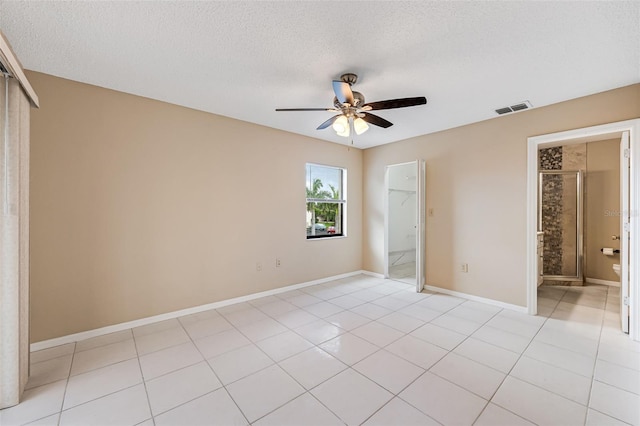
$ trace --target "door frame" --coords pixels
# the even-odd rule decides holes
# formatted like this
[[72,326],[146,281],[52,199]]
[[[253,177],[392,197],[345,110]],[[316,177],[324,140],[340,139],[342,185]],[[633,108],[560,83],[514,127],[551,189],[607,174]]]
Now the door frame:
[[627,230],[630,225],[630,214],[629,206],[630,198],[629,194],[630,188],[630,133],[625,131],[622,135],[620,143],[620,186],[621,190],[620,201],[620,247],[621,251],[620,256],[620,318],[622,331],[630,334],[629,325],[630,327],[629,306],[624,303],[626,297],[629,292],[629,285],[630,243],[631,231]]
[[640,119],[624,121],[542,135],[528,138],[527,145],[527,215],[526,219],[527,269],[527,309],[529,314],[537,315],[537,215],[538,193],[538,151],[540,147],[566,145],[619,137],[624,131],[629,132],[630,146],[630,159],[629,208],[632,214],[630,220],[629,263],[629,337],[640,342],[640,295],[639,278],[637,269],[640,265],[640,240],[637,236],[636,230],[640,230],[640,162],[640,157],[635,153],[640,153]]
[[426,171],[425,160],[419,159],[414,161],[392,164],[385,166],[384,183],[384,279],[389,279],[389,192],[389,171],[391,167],[403,166],[411,164],[415,164],[416,168],[416,258],[416,291],[420,292],[424,289],[425,279],[425,217],[426,183]]

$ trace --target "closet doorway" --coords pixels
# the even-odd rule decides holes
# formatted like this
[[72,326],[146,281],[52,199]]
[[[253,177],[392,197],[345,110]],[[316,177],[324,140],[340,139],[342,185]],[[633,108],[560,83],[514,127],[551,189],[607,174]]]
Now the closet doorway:
[[425,160],[417,160],[412,162],[390,165],[385,170],[385,277],[415,285],[417,293],[423,291],[425,280],[425,256],[424,252],[425,244]]

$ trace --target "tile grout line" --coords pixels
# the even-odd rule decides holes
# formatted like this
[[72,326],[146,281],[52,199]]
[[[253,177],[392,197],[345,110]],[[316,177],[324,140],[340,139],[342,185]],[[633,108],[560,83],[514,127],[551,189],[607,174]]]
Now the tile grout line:
[[[465,339],[463,339],[460,343],[450,350],[437,345],[436,344],[419,338],[415,336],[410,336],[417,339],[435,346],[448,351],[446,355],[444,355],[436,361],[428,368],[424,368],[408,360],[404,360],[406,361],[424,370],[424,371],[404,387],[397,393],[394,393],[385,388],[384,386],[380,385],[382,388],[392,393],[394,396],[366,419],[365,418],[365,422],[368,420],[388,404],[395,398],[398,398],[410,406],[414,408],[429,418],[439,423],[438,421],[408,401],[399,396],[399,395],[426,374],[429,373],[434,375],[441,379],[446,381],[459,388],[476,395],[476,394],[451,381],[432,372],[430,370],[443,359],[452,352],[472,335],[468,335]],[[449,309],[443,312],[439,315],[422,325],[418,327],[407,333],[405,333],[403,337],[408,336],[413,332],[419,328],[431,323],[432,321],[445,315],[464,303],[463,301],[457,305],[453,306]],[[489,321],[504,309],[500,309],[490,318],[485,321],[482,325]],[[434,295],[434,294],[440,294],[436,292],[431,294],[424,299],[425,300]],[[401,339],[402,337],[392,342],[385,346],[386,347]],[[392,353],[392,355],[398,356],[401,360],[405,358],[399,356]],[[439,327],[449,331],[456,331],[450,330],[444,327]],[[395,310],[394,313],[399,311],[400,310]],[[368,380],[374,381],[372,380],[367,377]],[[415,303],[419,303],[417,300]],[[432,324],[432,325],[436,326],[436,324]]]
[[133,329],[130,328],[134,344],[134,347],[136,351],[136,358],[138,362],[138,368],[139,368],[143,386],[144,386],[145,394],[152,422],[155,426],[155,420],[152,409],[144,375],[142,368],[136,340],[135,333],[133,333]]
[[[317,401],[323,406],[337,418],[346,423],[340,416],[328,407],[314,395],[311,391],[316,388],[320,386],[333,378],[345,372],[346,371],[351,370],[357,374],[358,374],[364,377],[368,380],[374,383],[387,391],[389,391],[371,379],[363,375],[359,372],[353,368],[353,365],[349,365],[343,362],[343,361],[329,353],[322,348],[318,345],[317,345],[312,342],[309,342],[314,345],[314,347],[326,353],[333,358],[347,367],[348,368],[346,368],[327,378],[310,389],[306,389],[301,383],[286,370],[279,365],[279,362],[276,362],[275,366],[276,365],[282,370],[305,390],[303,393],[288,401],[280,406],[279,406],[273,410],[265,414],[261,417],[260,418],[255,420],[256,422],[272,413],[281,408],[285,405],[298,398],[308,393],[309,395]],[[363,360],[367,358],[382,350],[384,348],[377,346],[379,345],[373,345],[377,347],[377,350],[365,357]],[[345,329],[345,333],[335,337],[334,338],[341,336],[348,333],[351,334],[356,337],[360,337],[359,336],[353,335],[350,331]],[[299,353],[283,359],[281,362],[294,356],[298,355]],[[376,321],[371,319],[367,318],[369,323]],[[377,300],[383,297],[386,297],[390,295],[382,295],[381,297],[374,300]],[[350,309],[344,309],[344,307],[342,312],[348,311],[351,312]],[[297,336],[298,334],[294,331],[295,330],[288,327],[290,331],[295,332]],[[332,303],[328,301],[331,299],[325,299],[324,301],[328,303]],[[369,342],[365,339],[362,339],[365,341],[372,344],[374,343]],[[361,362],[362,360],[360,360],[353,364],[355,365],[357,362]],[[332,337],[332,339],[328,339],[327,341],[332,340],[334,339]],[[343,296],[336,296],[338,297],[334,297],[334,298],[341,297]],[[371,303],[369,302],[365,302],[362,304],[367,303]],[[305,341],[304,336],[301,336]],[[299,308],[302,309],[306,311],[304,308]],[[320,342],[322,343],[326,343],[326,340],[325,342]],[[313,348],[310,348],[306,350],[309,350]],[[390,393],[393,395],[392,391]],[[265,340],[267,339],[263,339],[261,340]],[[386,403],[382,405],[386,405]],[[304,326],[303,324],[301,327]],[[300,352],[301,353],[305,351]],[[355,290],[358,291],[360,290]],[[359,306],[361,305],[356,305]],[[360,327],[355,327],[358,328]],[[389,402],[388,400],[387,403]]]
[[[596,381],[595,372],[597,367],[598,359],[598,355],[600,352],[600,346],[605,319],[604,313],[603,315],[600,328],[600,332],[598,338],[598,344],[594,364],[592,370],[592,377],[590,383],[589,395],[587,403],[587,410],[585,414],[585,424],[588,417],[588,412],[590,408],[592,400],[594,383]],[[607,297],[605,297],[605,308],[606,308],[606,300],[608,296],[609,290],[607,287]],[[616,417],[609,416],[616,419],[622,421]],[[603,312],[607,310],[603,308]],[[608,414],[602,413],[608,416]],[[621,314],[618,315],[621,316]]]
[[[312,342],[310,343],[314,344],[314,347],[326,353],[330,356],[335,359],[339,362],[346,366],[346,368],[327,378],[321,382],[309,389],[307,389],[292,376],[284,368],[280,367],[286,373],[304,389],[306,394],[307,393],[336,417],[342,421],[347,425],[346,421],[320,400],[310,391],[317,388],[328,381],[345,372],[351,369],[355,373],[360,375],[386,391],[387,391],[393,395],[391,399],[384,404],[376,412],[383,407],[396,396],[395,394],[377,383],[371,379],[365,376],[354,368],[353,367],[354,365],[383,350],[383,348],[370,342],[365,339],[362,340],[372,344],[377,347],[377,350],[358,361],[352,365],[347,364],[338,358],[329,353],[322,348],[321,348],[319,344],[317,345]],[[350,334],[354,336],[363,339],[358,336],[351,333],[351,331],[356,329],[360,327],[356,327],[351,330],[344,329],[345,333],[339,335],[333,338],[320,343],[320,344],[325,343],[337,337],[341,336],[345,334]],[[344,309],[344,307],[342,312],[348,311],[351,312],[351,309]],[[368,323],[374,322],[375,320],[368,318],[369,322]],[[354,307],[360,306],[367,303],[372,303],[366,301],[362,304]],[[373,300],[376,300],[389,295],[382,295],[381,297]],[[304,394],[303,394],[293,399],[296,399]],[[271,413],[266,414],[262,418],[266,416]],[[328,300],[324,300],[329,303]],[[296,355],[292,355],[290,358]],[[341,295],[337,297],[342,297]],[[280,408],[279,406],[276,410]],[[368,419],[368,418],[364,420],[366,421]],[[356,290],[356,292],[358,291],[360,290]],[[365,324],[361,325],[364,326]],[[260,419],[256,420],[257,421]]]
[[526,347],[524,348],[503,379],[491,396],[485,406],[481,412],[476,418],[473,423],[475,423],[486,409],[489,404],[492,403],[501,408],[513,414],[530,422],[535,423],[533,420],[524,417],[492,401],[495,396],[502,386],[508,377],[512,377],[511,373],[522,357],[542,328],[543,328],[550,316],[549,317],[545,317],[545,319],[540,326],[538,330],[530,340]]
[[[441,358],[430,366],[426,371],[460,388],[479,397],[487,402],[482,409],[478,414],[472,423],[473,425],[477,420],[482,414],[491,401],[491,397],[488,401],[483,397],[447,379],[430,371],[437,364],[443,359],[450,354],[454,352],[455,349],[461,345],[466,341],[478,330],[484,326],[503,311],[505,310],[502,308],[497,311],[488,319],[477,329],[472,333],[466,336],[466,338],[461,341],[450,350],[448,350],[448,353]],[[463,301],[462,303],[453,307],[439,316],[426,323],[429,324],[434,320],[453,310],[464,303]],[[496,388],[496,392],[502,384],[503,380],[500,385]],[[490,369],[492,367],[486,366]],[[470,361],[478,362],[474,360]],[[449,331],[454,331],[453,329]],[[480,363],[478,364],[485,365]],[[505,374],[505,378],[507,377]]]
[[[518,359],[505,378],[512,377],[537,388],[555,395],[572,402],[585,407],[585,417],[583,420],[583,424],[587,423],[586,422],[586,418],[589,408],[589,400],[586,406],[576,401],[559,394],[553,391],[544,388],[538,385],[516,377],[510,375],[513,369],[524,355],[528,348],[547,322],[559,307],[562,297],[558,302],[553,310],[548,317],[546,317],[538,331],[531,339],[529,343],[518,358]],[[504,382],[504,380],[494,393],[490,401],[491,401]],[[560,368],[566,371],[570,371],[558,366],[546,363],[544,364],[550,365],[557,368]],[[510,412],[512,412],[506,408],[494,402],[498,406]],[[557,348],[564,349],[555,345],[548,344]],[[602,332],[602,325],[601,323],[600,336]],[[567,292],[565,289],[562,298]],[[600,337],[598,340],[598,350],[599,348],[599,343]],[[580,354],[579,352],[570,351],[572,352]],[[533,422],[533,420],[527,419],[526,420]],[[582,305],[573,304],[580,307]],[[512,413],[521,417],[523,417],[515,413]],[[595,360],[597,362],[597,354]],[[595,361],[594,363],[594,370],[595,368]],[[581,375],[579,376],[586,377]],[[603,320],[604,322],[604,315]]]
[[[266,413],[252,422],[248,424],[252,424],[267,416],[298,398],[302,396],[307,393],[321,404],[326,408],[339,419],[342,420],[340,417],[319,400],[311,392],[311,390],[319,386],[323,383],[340,374],[351,367],[337,358],[330,354],[329,355],[336,359],[343,364],[348,368],[337,373],[326,379],[322,382],[310,389],[306,389],[302,384],[285,369],[279,365],[279,363],[308,350],[313,348],[309,348],[301,352],[292,355],[278,362],[263,351],[256,343],[285,333],[288,331],[293,332],[295,335],[300,337],[313,345],[313,347],[323,351],[323,352],[328,353],[318,345],[305,339],[304,336],[300,336],[294,329],[287,326],[278,321],[278,320],[267,313],[263,311],[258,307],[257,308],[263,313],[287,328],[288,330],[266,338],[254,342],[240,330],[236,329],[268,357],[275,363],[273,364],[251,374],[253,374],[262,371],[274,365],[280,369],[304,390],[304,392],[281,405]],[[298,307],[287,300],[282,300],[288,303],[290,303],[295,306],[299,309],[304,311],[310,314],[306,309]],[[304,327],[307,324],[304,324],[295,328]],[[243,379],[248,376],[242,378],[234,381],[234,383],[238,381]],[[324,299],[321,301],[331,303]],[[348,311],[345,308],[342,312]],[[321,317],[317,319],[323,320]],[[349,331],[345,330],[345,334]]]
[[[426,369],[400,356],[390,352],[393,355],[408,362],[424,371],[404,387],[400,391],[396,393],[393,392],[361,373],[352,366],[349,366],[350,369],[376,384],[393,395],[391,399],[381,406],[364,421],[365,422],[373,416],[388,404],[396,397],[414,408],[429,418],[439,423],[429,415],[423,411],[418,407],[416,407],[412,404],[399,396],[404,391],[428,372],[468,392],[470,391],[434,373],[430,372],[430,369],[434,366],[450,353],[458,346],[468,339],[471,336],[469,335],[451,350],[446,349],[431,342],[426,341],[415,336],[410,336],[412,337],[440,348],[448,351],[446,355],[444,355],[436,361],[428,368]],[[354,365],[370,357],[406,336],[412,335],[411,333],[427,324],[431,324],[432,321],[445,315],[466,302],[464,301],[444,311],[437,311],[441,314],[428,321],[409,332],[405,332],[401,330],[397,330],[404,333],[404,335],[383,347],[379,348],[379,350],[371,354],[354,364]],[[436,294],[442,294],[437,292],[435,292],[430,294],[422,300],[413,302],[401,308],[392,311],[392,313],[401,313],[400,310],[415,304],[417,304],[427,299]],[[493,316],[483,323],[483,325],[503,310],[501,309],[496,311]],[[447,331],[456,332],[454,331],[443,327],[439,327]],[[374,322],[378,320],[372,320],[369,322]],[[425,309],[431,309],[430,307]],[[421,319],[415,318],[421,321]],[[436,326],[438,325],[432,324],[432,325]]]
[[[421,377],[428,371],[435,375],[435,373],[429,371],[436,365],[445,357],[454,351],[458,347],[470,338],[477,330],[486,325],[489,327],[496,328],[486,324],[490,321],[504,311],[504,309],[501,309],[493,314],[490,318],[480,323],[473,321],[477,324],[481,324],[478,328],[468,335],[459,343],[450,349],[443,348],[448,351],[446,354],[433,364],[410,383],[397,393],[392,392],[387,389],[383,386],[379,384],[354,368],[355,365],[378,353],[382,350],[391,345],[395,342],[405,337],[424,325],[428,324],[439,327],[449,332],[456,332],[456,330],[441,326],[433,323],[433,321],[446,315],[451,313],[451,311],[464,304],[465,300],[457,305],[451,307],[434,318],[433,318],[419,326],[407,332],[403,330],[399,330],[393,327],[387,326],[392,329],[398,331],[402,333],[402,336],[383,346],[379,346],[373,342],[369,342],[366,338],[363,338],[351,332],[352,331],[365,326],[369,324],[376,323],[386,326],[386,324],[379,322],[380,319],[394,314],[404,314],[400,310],[404,309],[411,306],[415,305],[438,293],[429,294],[428,296],[421,300],[416,300],[409,303],[397,309],[392,309],[385,306],[372,303],[377,300],[389,297],[393,297],[398,295],[402,292],[407,290],[397,290],[386,294],[382,294],[377,298],[373,300],[368,301],[364,301],[360,304],[347,309],[341,306],[335,305],[343,310],[339,312],[350,312],[359,315],[351,310],[369,303],[374,305],[390,311],[389,313],[378,318],[373,319],[366,316],[362,316],[367,319],[367,322],[358,327],[352,328],[351,330],[347,330],[345,332],[364,340],[369,343],[374,343],[372,344],[378,348],[375,351],[354,363],[353,365],[347,365],[345,369],[326,379],[322,382],[307,390],[304,386],[303,386],[290,374],[280,366],[280,363],[305,351],[317,348],[322,351],[327,352],[319,346],[327,341],[321,342],[317,344],[313,342],[308,342],[313,346],[302,351],[291,355],[279,361],[277,361],[264,351],[257,343],[270,338],[275,337],[286,332],[286,331],[290,331],[294,333],[305,341],[309,341],[305,337],[299,334],[295,329],[306,326],[304,324],[295,328],[285,326],[286,330],[271,336],[258,340],[254,342],[252,339],[248,339],[249,343],[247,345],[251,344],[257,347],[267,357],[273,361],[273,364],[270,365],[247,376],[245,376],[231,383],[234,383],[245,378],[271,367],[271,366],[276,365],[288,375],[295,382],[305,391],[280,406],[275,408],[271,411],[263,415],[260,419],[261,419],[279,409],[283,406],[288,404],[292,401],[298,398],[303,396],[305,393],[309,393],[312,397],[328,410],[339,418],[340,418],[337,414],[327,407],[312,394],[311,391],[322,384],[340,374],[350,369],[361,376],[362,376],[389,392],[393,395],[392,398],[380,407],[372,414],[365,420],[369,419],[373,416],[379,411],[387,405],[396,397],[401,393],[408,387]],[[562,297],[561,299],[557,301],[551,313],[547,316],[540,316],[544,317],[544,321],[543,321],[534,335],[530,338],[528,343],[520,354],[501,347],[488,342],[482,342],[489,345],[514,353],[518,355],[517,359],[514,364],[506,374],[499,370],[496,370],[505,375],[505,377],[500,384],[476,419],[475,422],[482,414],[486,409],[493,399],[495,395],[502,385],[506,379],[506,377],[515,377],[510,375],[519,361],[526,357],[525,353],[531,345],[542,329],[554,313],[560,309],[560,302],[562,301]],[[73,365],[77,351],[77,342],[74,342],[74,351],[72,355],[72,359],[65,385],[65,390],[64,392],[62,406],[58,414],[58,423],[60,423],[62,412],[63,412],[64,402],[66,398],[66,394],[71,376],[71,369]],[[195,343],[192,336],[186,331],[185,324],[179,319],[181,318],[176,318],[182,330],[186,333],[188,337],[190,342],[194,345],[208,366],[213,372],[216,377],[218,377],[217,375],[200,350]],[[321,320],[330,324],[332,324],[325,319],[327,318],[318,317],[315,315],[310,313],[305,309],[315,304],[300,306],[294,304],[290,302],[286,299],[282,299],[278,298],[283,302],[288,303],[296,307],[296,310],[303,311],[317,318],[316,320]],[[598,342],[595,361],[597,362],[597,356],[600,350],[600,345],[602,342],[602,338],[604,331],[604,323],[606,319],[604,315],[600,323],[600,328],[597,342]],[[319,303],[325,302],[331,304],[331,300],[334,299],[346,296],[351,296],[352,294],[362,290],[366,290],[369,288],[360,287],[359,290],[352,291],[348,293],[343,293],[339,296],[335,296],[329,299],[322,299]],[[587,404],[587,410],[591,409],[589,405],[591,401],[591,396],[593,389],[594,382],[596,381],[595,376],[595,362],[592,370],[592,374],[591,387],[589,393],[589,400]],[[562,395],[556,393],[534,384],[530,383],[529,384],[542,390],[558,396],[569,401],[577,403],[577,402]],[[228,321],[224,314],[220,314],[221,317],[230,324],[231,328],[230,330],[234,330],[246,338],[246,335],[234,324]],[[140,357],[137,346],[137,342],[134,335],[132,336],[136,350],[136,356],[138,363],[139,368],[142,374],[142,372]],[[253,309],[255,309],[261,312],[268,317],[272,319],[282,325],[285,325],[279,322],[278,320],[265,312],[261,310],[259,306],[250,304]],[[216,389],[184,403],[170,409],[164,412],[169,411],[194,400],[202,397],[216,391]],[[145,387],[145,392],[147,397],[147,401],[150,409],[151,409],[149,395],[146,386],[146,381],[144,380],[144,376],[142,376]],[[478,395],[472,392],[461,386],[449,381],[448,379],[441,377],[442,379],[475,395]],[[522,337],[526,337],[526,336],[497,328],[495,329],[505,333],[511,334]],[[237,408],[242,412],[239,407],[235,401],[228,392],[225,385],[220,381],[221,385],[234,402]],[[564,369],[562,370],[570,371],[556,365],[550,364],[541,360],[540,362],[554,367]],[[470,321],[463,317],[459,317],[455,315],[450,315],[458,319]],[[590,307],[586,305],[581,305],[576,303],[564,302],[573,305]],[[551,344],[547,344],[550,346],[561,349],[566,350],[567,349]],[[176,346],[178,345],[173,345],[166,348],[158,349],[160,350],[149,352],[152,353],[157,352],[161,350]],[[479,362],[472,359],[456,353],[458,355],[468,359],[474,362]],[[182,367],[174,371],[178,371],[192,366],[193,365]],[[495,371],[495,368],[488,366],[482,363],[479,363],[491,369]],[[410,360],[406,360],[402,357],[398,357],[414,365]],[[418,408],[414,407],[427,416],[431,417]],[[152,421],[155,422],[153,413],[151,411]],[[161,377],[167,374],[171,374],[173,371],[164,374],[157,377]],[[303,293],[314,297],[318,297],[308,293],[303,292]],[[426,342],[432,344],[431,342],[424,340],[418,338],[418,339]],[[581,354],[580,352],[568,351],[577,354]],[[85,372],[86,373],[97,370],[95,369]],[[418,320],[422,322],[422,320],[409,316],[410,317]],[[129,361],[127,360],[123,360],[115,364],[122,362]],[[328,290],[333,290],[333,287],[329,287]],[[101,368],[107,367],[114,364],[110,364]],[[223,330],[215,335],[228,330]],[[517,416],[520,417],[517,413],[512,413]],[[128,330],[132,333],[132,328]],[[384,285],[382,284],[377,284],[374,286],[380,285]],[[406,302],[408,300],[400,299]],[[110,393],[112,394],[118,392],[118,391]],[[108,395],[104,395],[99,398],[101,398]],[[53,359],[60,358],[58,357],[54,357]],[[566,294],[566,289],[563,293]],[[603,311],[602,308],[598,310]],[[339,362],[344,363],[338,359]],[[257,418],[254,422],[259,420]],[[101,347],[106,345],[100,345]],[[510,412],[510,410],[504,409]],[[459,333],[462,334],[467,334],[465,333]],[[341,291],[335,290],[337,292]],[[231,352],[228,351],[224,353]],[[393,354],[395,356],[399,356],[394,354]],[[419,365],[418,367],[422,369]],[[413,336],[414,338],[418,337]],[[524,381],[525,383],[529,382]],[[36,389],[37,387],[32,388]],[[604,413],[602,414],[609,415]],[[328,354],[332,356],[334,355]],[[65,355],[61,355],[61,357]],[[408,404],[412,406],[414,405]],[[256,321],[259,322],[260,320]]]
[[[515,366],[524,355],[524,354],[546,322],[549,317],[545,317],[545,319],[540,326],[538,330],[534,336],[530,338],[529,342],[522,352],[518,355],[518,359],[514,362],[513,366],[506,373],[467,357],[461,354],[456,354],[479,364],[505,375],[504,379],[500,383],[489,399],[485,399],[484,397],[473,392],[457,384],[450,381],[446,378],[440,376],[435,373],[432,373],[445,380],[468,391],[477,396],[487,401],[487,403],[481,411],[476,418],[473,423],[475,423],[481,416],[489,405],[492,403],[505,410],[527,421],[531,421],[512,411],[493,402],[493,398],[500,388],[508,376],[509,377],[511,374],[511,372]],[[490,321],[504,311],[504,309],[499,310],[493,316],[483,323],[482,326],[487,326],[506,333],[521,337],[526,337],[519,334],[497,328],[487,324]],[[482,340],[476,339],[485,343],[500,349],[506,350],[517,355],[518,353]],[[448,353],[453,353],[455,349],[467,340],[473,336],[473,332],[465,339]],[[541,388],[547,391],[549,391],[545,389]]]
[[76,343],[74,343],[74,352],[72,353],[72,357],[71,362],[69,366],[69,372],[66,379],[65,388],[63,395],[63,397],[61,403],[60,410],[58,413],[57,425],[59,426],[62,418],[62,412],[64,407],[64,403],[66,398],[66,394],[68,387],[71,375],[71,371],[72,369],[75,356]]
[[[229,391],[219,376],[208,361],[208,360],[196,344],[194,339],[188,332],[180,319],[178,317],[178,322],[189,338],[191,342],[203,359],[207,366],[212,372],[221,385],[221,387],[177,406],[170,409],[160,414],[168,412],[178,407],[186,404],[211,393],[215,392],[220,389],[224,389],[224,390],[248,424],[250,423],[247,417]],[[231,327],[242,334],[223,314],[214,309],[225,321],[231,325]],[[219,333],[221,333],[230,330],[224,330]],[[225,352],[226,353],[230,352],[233,350]]]

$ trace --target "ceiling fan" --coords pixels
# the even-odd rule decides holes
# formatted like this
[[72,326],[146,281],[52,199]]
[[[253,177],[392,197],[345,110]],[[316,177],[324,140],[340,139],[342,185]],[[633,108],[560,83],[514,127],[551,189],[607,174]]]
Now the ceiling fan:
[[357,82],[357,74],[347,73],[341,76],[340,80],[333,80],[333,88],[335,95],[333,102],[334,108],[280,108],[275,111],[326,111],[339,113],[317,126],[318,131],[332,126],[339,136],[349,137],[354,132],[359,135],[365,132],[369,127],[367,123],[384,128],[390,127],[394,124],[379,116],[370,113],[368,111],[401,108],[427,104],[426,97],[416,97],[395,99],[366,103],[364,97],[360,92],[352,91],[351,86]]

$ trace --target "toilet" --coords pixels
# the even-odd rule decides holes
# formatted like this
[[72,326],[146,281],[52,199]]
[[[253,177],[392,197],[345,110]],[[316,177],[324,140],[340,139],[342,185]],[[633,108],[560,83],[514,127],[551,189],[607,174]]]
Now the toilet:
[[613,264],[613,269],[617,276],[620,277],[620,264]]

